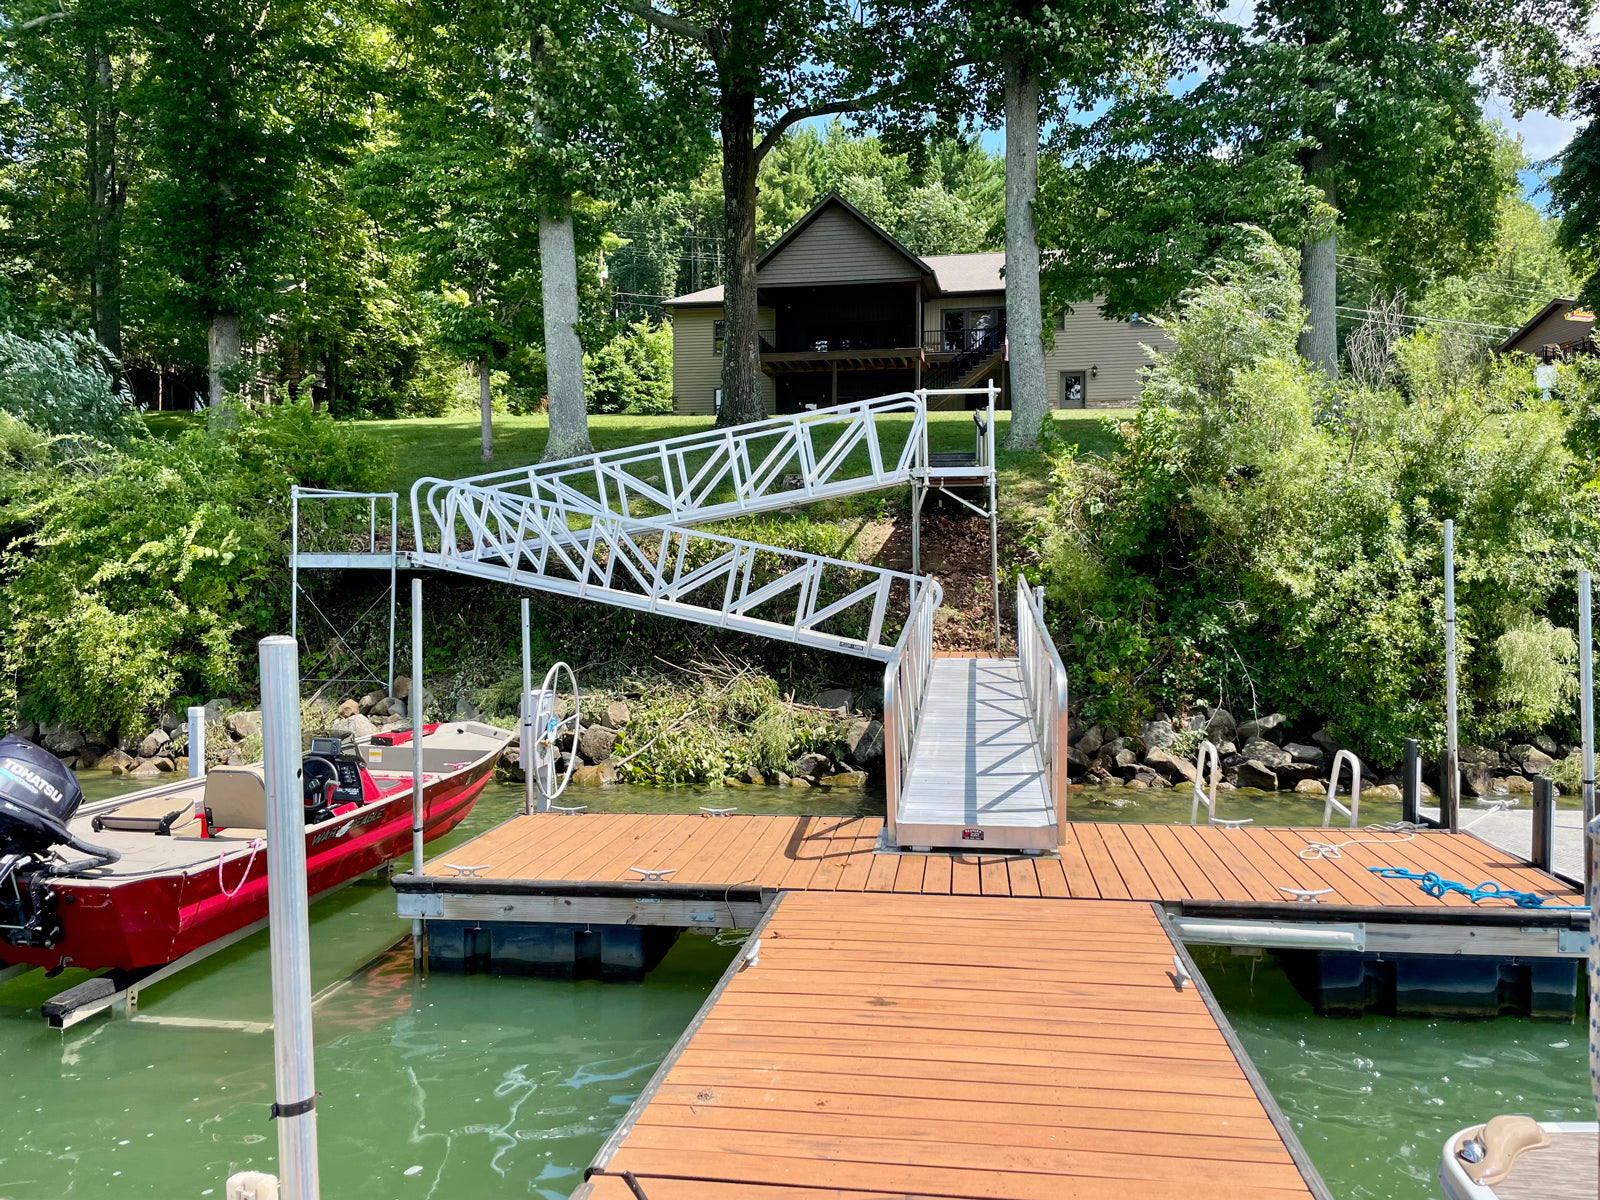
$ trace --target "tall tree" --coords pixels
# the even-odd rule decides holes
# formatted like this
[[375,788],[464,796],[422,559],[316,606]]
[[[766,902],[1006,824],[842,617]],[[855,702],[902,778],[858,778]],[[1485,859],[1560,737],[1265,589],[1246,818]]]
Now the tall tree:
[[1575,113],[1588,118],[1587,124],[1575,134],[1559,157],[1559,169],[1549,184],[1551,198],[1560,217],[1558,240],[1577,273],[1583,277],[1579,299],[1590,305],[1600,303],[1600,119],[1600,75],[1586,81],[1578,92],[1574,105]]
[[655,28],[693,47],[703,59],[700,85],[715,95],[721,148],[725,238],[724,325],[721,426],[760,420],[757,264],[758,175],[763,162],[788,129],[805,120],[824,115],[863,112],[893,94],[901,72],[902,60],[882,54],[859,9],[843,0],[675,0],[666,8],[643,0],[622,0],[626,7]]
[[141,0],[141,26],[150,40],[151,68],[143,90],[153,176],[146,213],[159,266],[174,279],[176,299],[207,325],[209,398],[220,401],[240,360],[245,326],[274,309],[280,268],[294,234],[297,185],[304,174],[341,168],[364,133],[369,88],[361,70],[357,13],[306,0]]

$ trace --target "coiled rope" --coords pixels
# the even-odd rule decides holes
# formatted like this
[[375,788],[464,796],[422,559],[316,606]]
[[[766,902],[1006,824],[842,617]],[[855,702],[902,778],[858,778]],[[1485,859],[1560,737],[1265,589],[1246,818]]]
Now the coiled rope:
[[1336,842],[1312,841],[1298,853],[1300,858],[1309,860],[1342,858],[1341,848],[1361,844],[1393,844],[1413,840],[1419,827],[1415,823],[1402,821],[1370,824],[1363,827],[1364,831],[1371,833],[1396,835],[1388,837],[1367,837],[1351,838]]
[[237,885],[230,891],[225,885],[223,871],[226,858],[226,851],[219,853],[218,873],[219,889],[224,897],[230,900],[236,896],[248,880],[253,862],[259,851],[265,844],[264,839],[252,839],[250,843],[250,853],[247,859],[243,875]]
[[1523,908],[1570,909],[1584,908],[1584,905],[1548,904],[1546,898],[1534,893],[1507,888],[1489,880],[1470,888],[1463,883],[1445,879],[1435,872],[1417,872],[1402,868],[1373,866],[1367,870],[1383,878],[1417,881],[1422,892],[1439,899],[1448,894],[1466,895],[1474,904],[1487,899],[1508,899]]

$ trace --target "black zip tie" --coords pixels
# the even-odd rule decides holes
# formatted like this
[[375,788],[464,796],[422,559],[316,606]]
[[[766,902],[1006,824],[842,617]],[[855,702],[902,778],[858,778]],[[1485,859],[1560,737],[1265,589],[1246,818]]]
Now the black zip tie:
[[275,1102],[270,1106],[269,1119],[285,1118],[302,1116],[313,1111],[315,1107],[315,1097],[321,1093],[315,1093],[310,1097],[299,1101],[286,1104]]

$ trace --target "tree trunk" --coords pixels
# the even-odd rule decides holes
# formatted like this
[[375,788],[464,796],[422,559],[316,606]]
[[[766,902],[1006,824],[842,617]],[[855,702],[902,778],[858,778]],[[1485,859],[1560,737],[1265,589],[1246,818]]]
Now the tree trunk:
[[541,281],[549,406],[549,434],[543,457],[545,461],[590,453],[593,449],[587,426],[583,376],[583,350],[577,330],[579,315],[576,254],[570,210],[559,216],[541,208],[539,223]]
[[1021,50],[1006,50],[1003,63],[1006,136],[1005,278],[1010,379],[1011,419],[1004,445],[1009,450],[1026,450],[1036,447],[1040,429],[1049,409],[1045,375],[1038,242],[1034,206],[1037,197],[1040,81],[1037,72]]
[[723,80],[721,126],[725,228],[724,324],[721,410],[716,423],[721,426],[742,424],[763,419],[759,387],[759,310],[756,269],[758,255],[756,234],[758,161],[755,152],[755,93],[745,81]]
[[[1336,325],[1337,288],[1337,232],[1331,229],[1325,236],[1305,243],[1302,248],[1301,274],[1302,302],[1307,314],[1308,326],[1300,335],[1299,345],[1300,354],[1332,380],[1337,378],[1339,361]],[[1336,204],[1333,153],[1327,147],[1327,136],[1325,132],[1319,137],[1323,144],[1311,151],[1307,158],[1307,174],[1314,179],[1320,177],[1326,199],[1331,208]]]
[[120,363],[122,354],[120,237],[127,187],[118,170],[118,111],[110,56],[97,30],[85,52],[85,97],[84,101],[86,209],[91,320],[99,343]]
[[240,318],[237,313],[217,313],[212,316],[208,331],[208,379],[209,389],[208,404],[216,405],[223,399],[227,385],[226,375],[239,363],[241,355]]
[[492,405],[491,380],[491,364],[489,355],[486,350],[478,359],[480,398],[481,458],[484,463],[492,462],[493,456]]

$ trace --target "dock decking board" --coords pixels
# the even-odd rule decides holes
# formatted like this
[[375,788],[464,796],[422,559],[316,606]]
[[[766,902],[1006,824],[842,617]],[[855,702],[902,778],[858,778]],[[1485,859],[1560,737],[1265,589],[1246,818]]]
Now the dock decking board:
[[[1547,896],[1554,904],[1582,903],[1575,889],[1470,835],[1427,831],[1407,841],[1350,830],[1080,823],[1070,825],[1059,857],[932,853],[927,855],[874,853],[882,819],[862,817],[704,816],[671,814],[545,814],[513,818],[449,853],[448,862],[481,866],[480,880],[577,883],[638,882],[633,866],[673,870],[671,884],[800,891],[1139,901],[1288,902],[1284,887],[1333,890],[1322,903],[1389,908],[1507,908],[1510,901],[1486,901],[1474,906],[1463,896],[1428,897],[1414,881],[1383,879],[1366,868],[1380,865],[1435,872],[1471,885],[1486,881]],[[1302,859],[1299,853],[1314,842],[1344,844],[1337,858]],[[429,877],[450,878],[456,872],[438,859],[425,868]],[[1382,838],[1381,845],[1352,840]]]
[[1251,1077],[1202,984],[1175,989],[1170,971],[1176,947],[1151,905],[1095,901],[790,891],[780,896],[759,931],[759,961],[729,974],[594,1163],[603,1170],[574,1194],[584,1200],[632,1200],[620,1173],[631,1170],[650,1199],[873,1200],[905,1196],[997,1200],[1154,1200],[1180,1194],[1200,1200],[1286,1200],[1327,1195],[1273,1104]]

